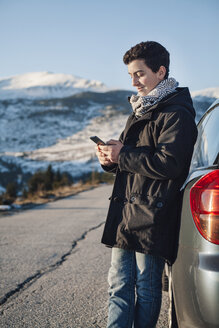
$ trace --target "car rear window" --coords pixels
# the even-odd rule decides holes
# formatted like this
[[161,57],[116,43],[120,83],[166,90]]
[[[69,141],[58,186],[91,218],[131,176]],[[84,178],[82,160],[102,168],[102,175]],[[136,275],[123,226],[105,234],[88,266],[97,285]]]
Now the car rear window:
[[198,135],[194,150],[190,170],[190,172],[195,170],[195,169],[204,167],[208,167],[213,165],[218,155],[219,149],[219,104],[213,109],[199,122],[198,126]]

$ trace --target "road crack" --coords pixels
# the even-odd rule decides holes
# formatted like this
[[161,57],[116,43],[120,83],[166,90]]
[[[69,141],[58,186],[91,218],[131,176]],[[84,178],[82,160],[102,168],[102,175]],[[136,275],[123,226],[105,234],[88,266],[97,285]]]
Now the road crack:
[[86,231],[78,238],[72,242],[71,249],[63,255],[62,256],[60,260],[59,260],[55,263],[43,269],[37,271],[37,272],[26,279],[21,283],[17,285],[17,287],[13,289],[4,295],[0,300],[0,305],[2,305],[6,303],[13,296],[15,296],[25,290],[38,280],[40,278],[46,274],[50,273],[54,271],[64,263],[68,257],[72,254],[79,242],[85,239],[88,234],[89,233],[94,230],[98,229],[100,227],[105,223],[103,222],[102,222],[96,226],[92,227]]

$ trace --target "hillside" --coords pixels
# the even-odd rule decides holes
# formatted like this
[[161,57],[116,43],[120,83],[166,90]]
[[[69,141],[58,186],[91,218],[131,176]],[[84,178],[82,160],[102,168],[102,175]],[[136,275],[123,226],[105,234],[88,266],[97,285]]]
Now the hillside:
[[[88,138],[92,135],[97,135],[106,140],[113,138],[117,139],[123,128],[128,115],[132,110],[126,98],[133,92],[124,90],[106,91],[106,87],[101,83],[78,78],[71,75],[44,73],[35,73],[0,80],[0,128],[1,132],[0,139],[0,192],[4,190],[8,182],[16,180],[21,186],[27,179],[29,175],[40,169],[45,169],[51,163],[54,169],[60,169],[61,172],[66,171],[76,178],[89,171],[100,169],[95,156],[95,144]],[[197,115],[197,122],[219,93],[219,88],[213,88],[192,93],[195,108]],[[71,91],[71,96],[63,96]]]

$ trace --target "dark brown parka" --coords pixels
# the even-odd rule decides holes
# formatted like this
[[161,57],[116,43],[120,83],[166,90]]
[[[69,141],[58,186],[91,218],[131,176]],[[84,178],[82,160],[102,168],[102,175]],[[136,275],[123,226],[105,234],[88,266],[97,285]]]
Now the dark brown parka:
[[111,246],[157,255],[164,258],[171,264],[174,260],[176,251],[179,222],[180,198],[180,190],[188,174],[190,163],[197,134],[197,130],[195,122],[195,112],[193,108],[192,101],[188,88],[177,88],[175,93],[168,96],[152,107],[140,118],[136,119],[133,113],[129,117],[125,128],[119,139],[124,145],[120,152],[118,163],[109,167],[103,166],[106,171],[116,173],[115,181],[108,213],[101,243]]

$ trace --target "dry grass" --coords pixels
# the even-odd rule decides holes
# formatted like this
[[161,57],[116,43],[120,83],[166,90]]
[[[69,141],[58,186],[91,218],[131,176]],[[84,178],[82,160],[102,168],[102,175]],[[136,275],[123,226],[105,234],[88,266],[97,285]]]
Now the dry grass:
[[38,192],[33,195],[28,195],[28,197],[24,199],[20,197],[15,200],[14,204],[20,205],[37,204],[42,204],[57,200],[59,199],[77,194],[83,191],[89,190],[96,187],[100,185],[97,181],[97,183],[83,183],[82,182],[68,186],[64,186],[51,191],[40,191]]

